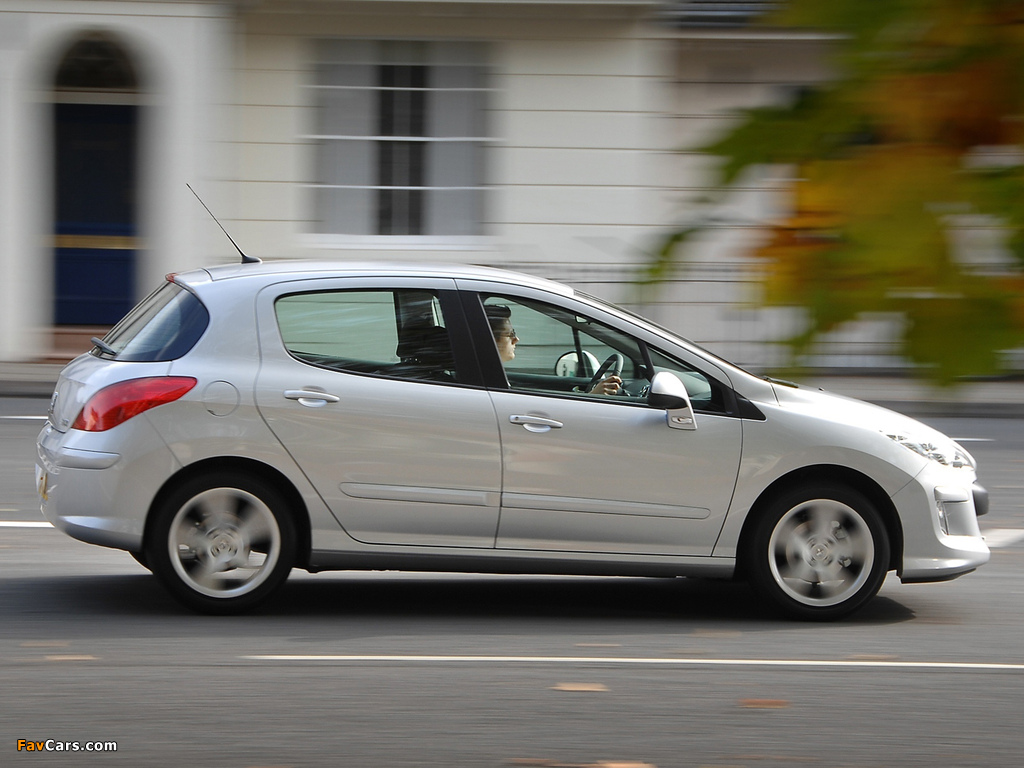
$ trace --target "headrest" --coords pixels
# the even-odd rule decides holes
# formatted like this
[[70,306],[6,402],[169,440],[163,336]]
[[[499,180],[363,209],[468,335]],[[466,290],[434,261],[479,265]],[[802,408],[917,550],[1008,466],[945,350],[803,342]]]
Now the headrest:
[[396,354],[402,362],[415,362],[444,369],[454,368],[454,362],[447,330],[439,326],[425,326],[404,329],[396,350]]

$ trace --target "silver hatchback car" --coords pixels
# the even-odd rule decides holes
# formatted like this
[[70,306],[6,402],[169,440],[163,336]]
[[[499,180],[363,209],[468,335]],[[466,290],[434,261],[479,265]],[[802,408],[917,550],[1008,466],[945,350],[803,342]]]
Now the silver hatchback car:
[[972,571],[990,558],[976,520],[988,505],[971,456],[951,439],[914,420],[861,402],[752,375],[637,316],[553,282],[499,270],[449,266],[281,262],[227,265],[172,275],[101,340],[62,371],[38,445],[37,482],[45,517],[71,537],[133,553],[183,603],[202,612],[237,612],[265,600],[296,566],[310,571],[375,569],[506,573],[742,577],[788,616],[827,619],[847,615],[873,597],[893,569],[905,583],[947,580]]

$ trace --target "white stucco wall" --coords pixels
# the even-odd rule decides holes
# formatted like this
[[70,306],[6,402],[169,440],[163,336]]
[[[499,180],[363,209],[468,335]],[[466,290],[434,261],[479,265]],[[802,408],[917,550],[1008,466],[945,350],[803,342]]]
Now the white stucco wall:
[[[490,3],[423,6],[423,12],[410,15],[408,7],[380,3],[379,13],[309,15],[288,13],[286,2],[261,5],[242,17],[238,108],[240,172],[236,188],[239,239],[255,244],[261,255],[290,257],[439,259],[494,264],[567,278],[593,265],[604,268],[638,260],[638,250],[664,222],[664,206],[659,206],[651,153],[666,151],[655,125],[660,119],[657,93],[672,79],[671,43],[651,38],[645,8],[593,5],[556,7]],[[474,240],[424,241],[397,239],[370,244],[356,238],[311,236],[309,188],[313,146],[300,138],[313,132],[308,90],[316,37],[348,37],[475,40],[490,44],[493,88],[489,118],[494,141],[487,153],[486,236]]]
[[[787,89],[823,79],[826,41],[752,32],[684,32],[653,23],[654,5],[640,5],[476,3],[394,5],[380,1],[355,13],[344,3],[331,4],[335,13],[293,14],[285,0],[267,0],[242,17],[238,78],[239,172],[236,193],[239,237],[265,257],[386,258],[459,261],[500,266],[558,279],[595,294],[630,305],[670,327],[741,362],[757,365],[772,363],[776,352],[764,343],[790,334],[797,319],[791,311],[754,311],[742,305],[754,298],[748,256],[759,235],[755,225],[775,207],[780,181],[770,171],[753,179],[719,212],[728,222],[694,243],[687,253],[690,263],[655,294],[640,294],[631,281],[671,231],[692,218],[696,202],[709,193],[709,158],[693,150],[729,125],[735,110],[784,99]],[[486,237],[473,241],[418,243],[397,238],[369,246],[360,238],[310,236],[313,145],[300,137],[314,132],[308,92],[316,37],[461,39],[488,42],[492,53],[491,131],[496,141],[489,147]]]
[[713,227],[692,239],[680,253],[680,265],[660,289],[647,295],[644,313],[741,365],[759,368],[780,363],[782,350],[770,344],[797,332],[800,314],[787,309],[757,309],[753,305],[759,297],[751,253],[763,239],[761,225],[777,217],[789,201],[785,192],[791,168],[764,168],[743,177],[723,204],[708,208],[706,201],[719,196],[720,189],[710,186],[715,160],[698,150],[733,125],[739,110],[778,103],[790,97],[795,87],[818,83],[827,77],[828,38],[774,34],[760,30],[675,31],[676,77],[667,105],[667,122],[675,151],[662,159],[670,177],[671,217],[681,228],[710,213],[716,219]]

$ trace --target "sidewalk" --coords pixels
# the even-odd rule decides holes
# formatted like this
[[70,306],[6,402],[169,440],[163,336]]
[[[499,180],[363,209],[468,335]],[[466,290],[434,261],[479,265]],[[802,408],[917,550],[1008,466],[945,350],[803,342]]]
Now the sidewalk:
[[[910,378],[894,376],[852,376],[846,375],[826,376],[818,375],[798,381],[802,385],[811,386],[874,403],[908,415],[918,417],[959,416],[981,418],[1024,418],[1024,380],[1003,380],[966,383],[952,389],[940,389]],[[0,397],[50,398],[63,364],[58,363],[22,363],[0,362]]]

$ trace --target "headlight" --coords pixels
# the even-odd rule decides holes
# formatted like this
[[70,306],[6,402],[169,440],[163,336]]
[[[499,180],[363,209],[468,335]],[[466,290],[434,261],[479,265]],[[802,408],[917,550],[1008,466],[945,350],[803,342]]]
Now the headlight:
[[953,440],[937,434],[926,437],[900,432],[883,432],[889,438],[908,449],[924,457],[938,462],[943,465],[957,468],[968,467],[976,470],[976,462],[970,454]]

